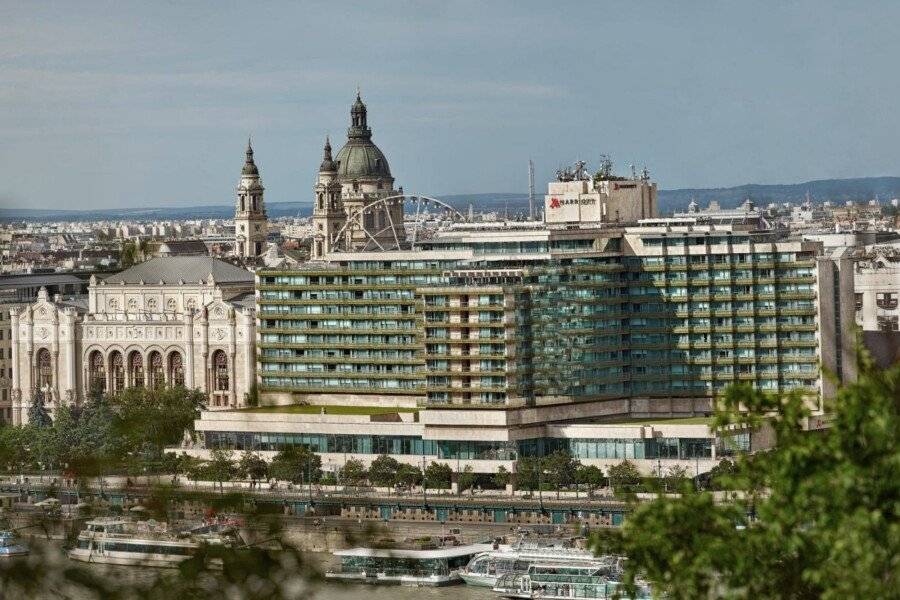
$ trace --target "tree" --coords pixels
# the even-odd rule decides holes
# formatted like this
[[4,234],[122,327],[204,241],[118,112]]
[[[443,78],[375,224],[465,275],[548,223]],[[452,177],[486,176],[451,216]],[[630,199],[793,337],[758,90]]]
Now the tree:
[[605,478],[602,469],[594,465],[586,466],[582,465],[577,468],[575,477],[577,482],[587,488],[589,495],[593,494],[593,492],[604,484]]
[[679,465],[673,465],[668,468],[664,479],[665,489],[669,492],[677,492],[682,490],[689,478],[688,471],[686,467]]
[[251,487],[255,487],[258,481],[263,480],[268,478],[269,465],[259,454],[251,452],[245,452],[238,463],[238,469],[240,473],[251,480]]
[[542,481],[542,477],[541,472],[543,467],[540,458],[527,457],[518,460],[517,467],[517,484],[520,489],[525,489],[532,491],[538,488]]
[[211,459],[208,463],[206,473],[211,480],[219,483],[221,491],[224,491],[223,482],[229,482],[235,478],[238,472],[238,468],[234,461],[232,451],[223,449],[214,449],[211,453]]
[[462,472],[458,474],[458,489],[460,493],[468,489],[470,494],[474,494],[474,486],[476,478],[471,465],[467,465]]
[[128,268],[136,264],[142,260],[142,255],[143,247],[140,241],[127,241],[123,243],[120,253],[119,262],[122,269]]
[[727,459],[723,459],[706,474],[704,479],[707,481],[707,488],[714,490],[720,490],[725,489],[723,483],[727,481],[729,477],[736,475],[737,471],[736,464],[732,461]]
[[506,487],[509,483],[511,478],[510,472],[503,466],[499,466],[497,470],[492,479],[492,482],[495,487],[502,489]]
[[160,455],[166,447],[178,443],[183,437],[185,430],[193,431],[193,423],[205,406],[205,395],[198,390],[191,390],[179,387],[143,388],[129,388],[110,398],[109,403],[117,416],[115,421],[116,432],[133,451],[147,446]]
[[450,488],[452,477],[452,468],[448,465],[444,463],[432,462],[425,468],[425,485],[429,488]]
[[351,458],[347,460],[338,473],[338,477],[340,482],[345,485],[352,485],[354,486],[362,484],[366,479],[368,474],[363,463],[359,460]]
[[831,417],[827,430],[807,431],[808,399],[796,392],[780,395],[765,394],[744,384],[727,389],[717,408],[713,427],[720,430],[741,426],[755,429],[765,421],[773,430],[776,446],[769,452],[736,456],[734,473],[719,477],[721,485],[734,492],[715,500],[712,492],[687,489],[678,497],[660,497],[648,503],[636,504],[621,530],[607,532],[597,539],[596,550],[627,554],[625,580],[632,583],[639,574],[652,581],[656,593],[673,599],[710,597],[787,599],[792,598],[900,598],[900,571],[896,563],[900,550],[900,362],[887,370],[876,369],[867,355],[860,356],[858,381],[841,386],[836,398],[826,405]]
[[634,463],[628,460],[625,460],[620,463],[609,468],[609,479],[610,485],[616,493],[635,491],[636,486],[640,484],[642,479],[640,471]]
[[422,470],[415,466],[407,464],[400,464],[397,470],[395,481],[396,484],[400,484],[410,488],[421,483],[422,483],[423,477]]
[[269,468],[270,475],[279,480],[285,480],[294,483],[308,483],[317,482],[321,476],[321,458],[305,446],[288,446],[276,454]]
[[554,485],[558,496],[561,488],[566,487],[575,482],[575,476],[577,469],[581,466],[579,462],[572,457],[568,452],[561,450],[556,450],[551,454],[544,458],[542,462],[542,467],[547,475],[547,480]]
[[52,421],[49,415],[44,404],[44,392],[40,390],[36,390],[33,395],[33,399],[28,410],[28,422],[35,427],[40,428],[46,428],[52,426]]
[[388,487],[394,485],[399,467],[399,462],[395,459],[387,455],[382,455],[373,460],[369,469],[369,479],[375,486],[384,487]]

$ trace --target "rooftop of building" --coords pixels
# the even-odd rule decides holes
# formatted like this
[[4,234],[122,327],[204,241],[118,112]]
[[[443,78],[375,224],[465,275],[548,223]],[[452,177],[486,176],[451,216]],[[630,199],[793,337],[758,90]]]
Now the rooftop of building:
[[23,287],[74,284],[84,284],[87,279],[71,274],[47,273],[49,274],[9,275],[0,276],[0,290],[7,289],[17,289]]
[[402,412],[417,412],[418,408],[408,407],[351,406],[343,405],[282,405],[278,406],[268,406],[240,409],[239,412],[246,412],[268,414],[303,414],[310,415],[315,414],[338,415],[375,415],[392,414]]
[[670,417],[626,418],[599,421],[592,424],[599,425],[702,425],[711,425],[713,421],[713,417],[709,416],[693,416],[691,417]]
[[104,284],[116,284],[120,283],[131,284],[148,283],[177,284],[191,282],[205,282],[211,277],[217,283],[238,283],[253,284],[254,276],[252,272],[216,258],[205,256],[177,256],[175,257],[157,257],[141,263],[103,280]]

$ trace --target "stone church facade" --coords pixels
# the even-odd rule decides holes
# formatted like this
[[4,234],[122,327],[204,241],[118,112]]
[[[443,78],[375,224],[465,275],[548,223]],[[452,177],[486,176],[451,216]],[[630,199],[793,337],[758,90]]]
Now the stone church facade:
[[388,202],[376,209],[366,208],[376,201],[401,196],[404,190],[394,190],[394,181],[386,157],[372,140],[372,131],[367,122],[367,109],[358,93],[350,112],[351,120],[346,143],[333,158],[330,142],[327,137],[314,191],[312,259],[320,259],[338,246],[345,250],[373,250],[379,247],[388,247],[405,239],[403,203],[399,200]]
[[42,288],[36,302],[11,310],[13,368],[11,387],[13,424],[27,423],[28,409],[40,391],[50,414],[61,404],[79,404],[95,390],[113,394],[126,388],[177,385],[199,389],[207,395],[210,409],[236,408],[244,406],[255,378],[255,336],[254,275],[249,271],[209,256],[155,258],[102,280],[91,277],[87,302],[51,298]]

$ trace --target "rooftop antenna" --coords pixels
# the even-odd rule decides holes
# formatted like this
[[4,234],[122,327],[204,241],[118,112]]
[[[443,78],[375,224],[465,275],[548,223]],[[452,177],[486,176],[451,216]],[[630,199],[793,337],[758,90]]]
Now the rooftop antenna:
[[534,168],[533,161],[529,159],[529,220],[533,221],[535,216],[534,213]]

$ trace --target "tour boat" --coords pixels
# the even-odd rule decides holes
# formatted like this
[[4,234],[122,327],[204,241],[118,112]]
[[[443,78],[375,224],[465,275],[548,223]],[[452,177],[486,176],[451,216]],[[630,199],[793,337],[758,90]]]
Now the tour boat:
[[542,564],[580,566],[593,566],[617,572],[621,571],[620,558],[611,556],[599,557],[587,550],[582,549],[548,545],[549,546],[526,545],[521,542],[515,546],[502,547],[476,555],[460,572],[460,576],[467,584],[475,586],[493,587],[499,578],[508,574],[521,574],[526,572],[532,564]]
[[325,578],[350,582],[418,586],[443,586],[461,582],[459,571],[473,556],[491,548],[491,544],[471,544],[424,550],[412,549],[387,549],[357,548],[333,552],[341,561],[340,571],[328,571]]
[[[514,599],[526,599],[557,600],[577,598],[612,599],[623,593],[621,580],[611,576],[607,569],[603,567],[580,565],[532,564],[525,573],[509,573],[500,577],[492,589],[502,597]],[[647,584],[640,582],[637,586],[637,595],[633,597],[638,600],[648,600],[652,598],[651,590]]]
[[170,532],[166,524],[151,520],[134,522],[116,518],[101,518],[86,522],[86,528],[79,533],[76,546],[67,553],[71,559],[86,562],[133,566],[174,567],[193,556],[203,545],[218,546],[234,546],[236,542],[232,527],[224,524],[212,523],[179,533]]
[[21,556],[29,555],[29,549],[18,541],[14,533],[10,531],[5,530],[0,532],[0,559]]

